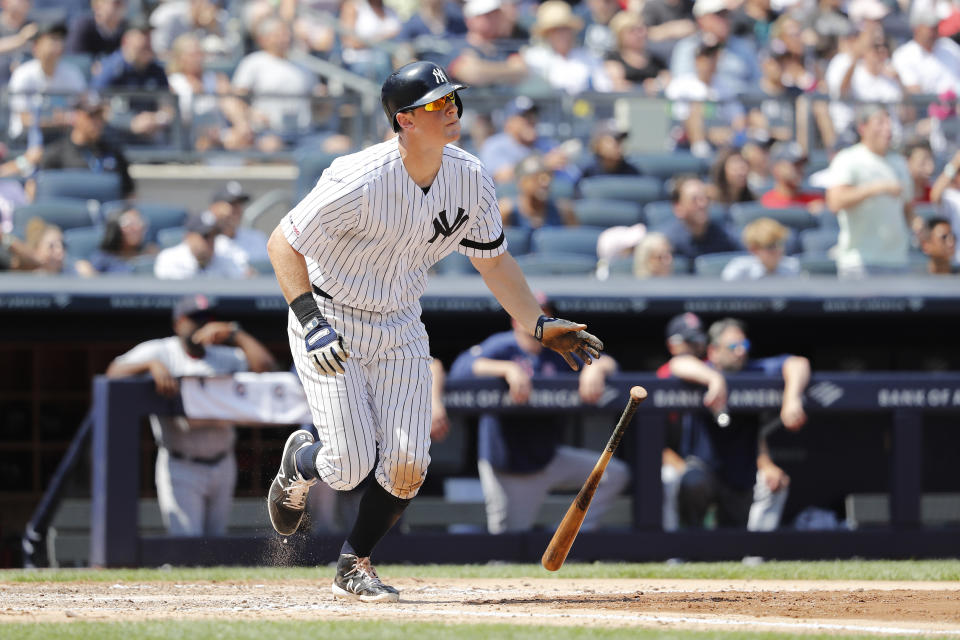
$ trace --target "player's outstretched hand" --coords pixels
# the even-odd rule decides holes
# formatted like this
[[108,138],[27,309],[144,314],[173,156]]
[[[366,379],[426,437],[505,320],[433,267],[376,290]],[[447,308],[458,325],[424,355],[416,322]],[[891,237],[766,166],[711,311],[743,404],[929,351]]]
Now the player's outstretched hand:
[[538,323],[536,336],[543,345],[561,354],[570,367],[575,371],[579,370],[578,362],[573,358],[574,354],[589,366],[604,348],[603,343],[595,336],[585,331],[586,325],[575,323],[564,319],[544,317]]
[[305,343],[307,354],[320,374],[327,376],[333,376],[345,373],[344,362],[350,355],[345,346],[342,339],[324,319],[317,317],[305,325]]

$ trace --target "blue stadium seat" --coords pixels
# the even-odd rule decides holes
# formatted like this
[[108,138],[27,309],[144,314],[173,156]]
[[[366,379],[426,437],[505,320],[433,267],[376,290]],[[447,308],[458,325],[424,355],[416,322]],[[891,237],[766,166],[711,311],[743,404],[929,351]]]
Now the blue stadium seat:
[[617,275],[622,276],[627,275],[632,276],[633,272],[634,260],[633,256],[619,256],[609,260],[609,272],[612,276]]
[[740,228],[761,217],[771,218],[790,228],[798,231],[819,226],[819,221],[803,207],[797,207],[774,209],[768,208],[758,202],[749,202],[747,203],[737,203],[730,206],[730,215],[734,224]]
[[551,252],[549,253],[531,253],[517,257],[517,261],[525,275],[588,275],[594,272],[596,265],[596,260],[583,254],[571,253]]
[[157,234],[157,243],[162,249],[174,246],[180,243],[183,239],[186,233],[186,229],[183,227],[172,227],[170,228],[162,229]]
[[86,259],[98,248],[102,240],[104,230],[102,226],[89,226],[85,227],[78,227],[67,229],[63,232],[64,243],[68,255],[77,259]]
[[526,254],[530,251],[531,237],[531,232],[529,229],[514,227],[505,227],[504,230],[505,237],[510,253],[515,256]]
[[[655,230],[670,221],[674,218],[672,201],[666,200],[647,203],[643,208],[643,216],[649,229]],[[726,224],[728,221],[727,217],[728,212],[726,207],[716,203],[709,204],[709,215],[712,220],[721,224]]]
[[628,155],[627,160],[637,168],[644,175],[657,177],[663,180],[685,174],[706,175],[709,169],[709,161],[698,157],[686,152],[652,152],[650,153],[640,153]]
[[454,252],[438,262],[434,267],[435,272],[439,275],[478,275],[478,273],[470,261],[468,257],[456,252]]
[[74,198],[86,200],[91,199],[101,203],[121,199],[123,196],[119,174],[110,172],[98,172],[76,169],[65,169],[61,170],[44,170],[37,173],[36,186],[36,199],[61,198]]
[[650,176],[599,175],[580,180],[579,187],[581,195],[586,198],[608,198],[632,201],[643,204],[661,199],[663,195],[663,185],[660,179]]
[[148,276],[152,277],[154,274],[155,256],[149,255],[144,255],[131,259],[130,263],[133,268],[134,275],[144,276]]
[[574,197],[576,184],[568,178],[554,176],[550,186],[549,193],[553,199],[570,199]]
[[914,205],[914,214],[924,219],[935,217],[942,215],[937,205],[930,203],[920,203]]
[[[189,214],[186,208],[178,205],[159,203],[134,203],[133,205],[141,214],[147,226],[147,242],[157,242],[157,235],[160,230],[175,227],[180,227],[184,225]],[[102,217],[105,219],[117,211],[124,209],[131,205],[124,199],[105,203],[101,207]]]
[[257,274],[264,275],[273,275],[274,271],[272,263],[269,259],[258,260],[250,261],[249,265]]
[[596,260],[596,249],[599,236],[603,229],[596,227],[545,227],[535,230],[532,235],[531,248],[534,253],[548,254],[557,253],[570,253],[584,255]]
[[643,221],[640,204],[635,202],[620,200],[589,198],[574,201],[573,206],[576,217],[580,224],[601,227],[607,227],[621,225],[629,226]]
[[317,152],[305,153],[297,158],[298,174],[295,185],[296,193],[296,200],[298,201],[311,191],[322,174],[340,154],[335,153]]
[[824,275],[829,276],[836,276],[837,272],[837,267],[834,259],[822,253],[818,253],[810,254],[804,253],[797,256],[800,264],[801,272],[811,275],[816,276]]
[[837,243],[838,235],[838,231],[833,229],[816,228],[804,230],[800,232],[800,243],[804,254],[824,254]]
[[694,268],[696,275],[700,276],[715,277],[719,277],[726,266],[732,259],[742,256],[751,255],[747,252],[739,251],[727,252],[711,253],[698,256],[694,259]]
[[79,227],[88,227],[97,223],[97,214],[98,208],[89,206],[85,201],[66,198],[55,198],[53,199],[39,200],[31,204],[23,205],[15,209],[13,215],[14,233],[21,237],[30,219],[38,217],[50,224],[58,225],[63,230]]

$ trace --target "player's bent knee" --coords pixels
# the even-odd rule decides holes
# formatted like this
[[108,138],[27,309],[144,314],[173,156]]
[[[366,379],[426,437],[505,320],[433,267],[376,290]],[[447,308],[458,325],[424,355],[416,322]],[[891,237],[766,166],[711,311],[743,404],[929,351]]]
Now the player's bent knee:
[[400,498],[407,499],[414,497],[423,483],[426,475],[429,459],[421,460],[412,460],[384,465],[383,472],[383,485],[390,493]]

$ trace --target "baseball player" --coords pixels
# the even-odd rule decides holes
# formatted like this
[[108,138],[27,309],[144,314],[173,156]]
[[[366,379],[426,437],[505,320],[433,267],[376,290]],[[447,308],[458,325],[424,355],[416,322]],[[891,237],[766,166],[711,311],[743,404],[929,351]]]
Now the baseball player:
[[544,316],[515,260],[507,252],[493,181],[478,159],[450,144],[459,140],[463,105],[458,92],[466,86],[449,80],[443,69],[430,62],[413,62],[394,72],[382,85],[382,105],[397,137],[334,161],[308,195],[282,219],[269,240],[268,249],[281,289],[289,305],[288,334],[293,358],[309,402],[319,442],[306,430],[295,431],[286,441],[278,473],[270,488],[267,504],[273,526],[281,535],[292,535],[300,525],[309,488],[320,479],[334,489],[347,490],[357,485],[373,468],[374,478],[361,499],[356,520],[342,547],[332,588],[335,595],[369,601],[397,601],[400,593],[380,580],[369,559],[376,544],[394,525],[423,482],[430,459],[431,379],[429,347],[419,304],[430,266],[455,250],[469,257],[496,298],[522,328],[559,353],[574,370],[598,357],[604,345],[581,324]]
[[[236,463],[233,452],[235,436],[233,426],[198,426],[184,417],[151,417],[150,422],[159,448],[155,470],[158,501],[165,527],[172,536],[225,535],[236,476]],[[157,391],[165,395],[175,395],[179,388],[176,377],[221,375],[244,371],[264,372],[275,369],[274,359],[262,344],[235,323],[215,320],[209,301],[204,295],[190,295],[179,300],[172,311],[175,336],[143,342],[111,362],[105,374],[112,379],[148,373],[154,378]]]

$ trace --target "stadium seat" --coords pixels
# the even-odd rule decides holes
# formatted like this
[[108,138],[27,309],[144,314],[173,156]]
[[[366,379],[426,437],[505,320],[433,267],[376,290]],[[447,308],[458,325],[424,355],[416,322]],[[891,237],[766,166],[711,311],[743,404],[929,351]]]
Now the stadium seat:
[[640,153],[627,156],[627,160],[637,168],[643,175],[656,177],[662,180],[685,174],[705,175],[709,168],[709,162],[687,152],[656,152],[654,153]]
[[298,174],[295,185],[296,193],[296,200],[298,201],[311,191],[322,174],[340,154],[335,153],[314,152],[297,157]]
[[182,241],[186,233],[186,229],[183,227],[173,227],[159,230],[157,234],[157,243],[161,249],[169,248],[178,244]]
[[551,252],[549,253],[531,253],[517,257],[517,261],[525,275],[588,275],[594,272],[596,265],[596,260],[583,254],[571,253]]
[[68,229],[63,232],[64,244],[68,255],[77,259],[86,259],[98,248],[102,240],[104,230],[102,226],[87,226]]
[[914,205],[914,214],[926,220],[933,217],[935,217],[942,215],[937,205],[930,203],[920,203]]
[[730,215],[734,224],[740,228],[761,217],[767,217],[775,220],[788,227],[798,231],[813,228],[819,225],[817,218],[808,212],[805,208],[797,207],[778,209],[767,208],[757,201],[747,203],[737,203],[730,206]]
[[[188,210],[184,207],[172,204],[154,203],[134,203],[134,207],[140,212],[147,226],[147,242],[157,242],[157,235],[160,230],[175,227],[183,226],[188,216]],[[104,220],[117,211],[129,207],[129,202],[122,200],[104,203],[101,208],[102,216]]]
[[580,180],[579,187],[582,197],[589,198],[606,198],[632,201],[643,204],[661,199],[663,195],[663,185],[660,179],[650,176],[599,175]]
[[86,201],[66,198],[52,198],[54,199],[39,200],[31,204],[23,205],[15,209],[13,215],[14,233],[22,237],[30,218],[38,217],[50,224],[58,225],[63,230],[81,227],[88,227],[97,223],[98,206],[90,207]]
[[455,251],[441,260],[434,266],[435,273],[439,275],[479,275],[473,266],[468,257]]
[[698,256],[694,259],[694,268],[696,275],[700,276],[715,277],[720,277],[723,270],[730,261],[737,257],[750,255],[748,252],[736,251],[734,252],[723,252],[706,254]]
[[534,230],[531,240],[531,250],[535,253],[547,254],[558,253],[570,253],[584,255],[596,261],[596,253],[597,241],[603,228],[582,226],[580,227],[545,227]]
[[149,255],[143,255],[132,259],[130,263],[133,268],[133,274],[141,276],[153,276],[154,274],[155,256]]
[[568,178],[558,177],[555,176],[551,182],[549,193],[551,198],[556,199],[570,199],[574,197],[575,193],[575,183]]
[[272,276],[274,273],[272,262],[268,259],[264,259],[260,260],[249,261],[249,266],[258,274]]
[[807,254],[824,254],[836,244],[838,239],[838,231],[833,229],[816,228],[814,229],[807,229],[800,232],[800,242],[803,252]]
[[609,261],[609,274],[612,276],[632,276],[633,274],[634,259],[632,255],[630,256],[619,256],[614,258]]
[[629,201],[592,198],[586,198],[574,201],[573,206],[576,217],[580,224],[601,227],[608,227],[620,225],[629,226],[642,222],[642,216],[641,207],[639,203]]
[[36,200],[55,198],[73,198],[87,200],[95,200],[100,203],[121,199],[123,196],[119,174],[110,172],[96,172],[87,170],[69,169],[62,170],[44,170],[37,173],[36,186]]
[[530,251],[531,233],[529,229],[514,227],[505,227],[504,230],[505,237],[510,253],[515,256],[526,254]]
[[836,276],[837,271],[836,261],[825,254],[809,254],[805,253],[796,256],[799,260],[801,272],[811,275],[820,276],[818,275]]
[[908,256],[908,269],[910,274],[929,274],[929,258],[921,252],[914,250]]

